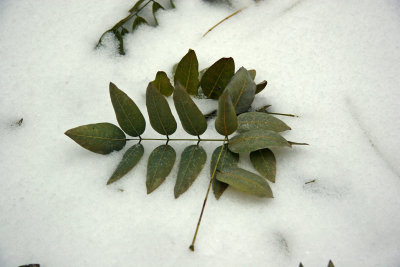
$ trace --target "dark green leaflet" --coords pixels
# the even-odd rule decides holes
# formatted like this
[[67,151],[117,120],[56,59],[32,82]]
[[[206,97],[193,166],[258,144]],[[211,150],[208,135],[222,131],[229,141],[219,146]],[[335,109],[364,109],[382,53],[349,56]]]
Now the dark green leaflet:
[[167,75],[164,71],[158,71],[155,79],[152,83],[157,89],[160,93],[166,96],[170,96],[173,92],[174,91],[174,87],[171,84],[169,79]]
[[235,74],[230,81],[226,87],[227,90],[229,90],[232,100],[232,102],[237,114],[245,112],[250,108],[255,96],[256,85],[250,75],[248,71],[242,66]]
[[[237,166],[239,159],[239,155],[230,151],[227,145],[224,145],[224,147],[217,167],[217,171],[221,171],[225,169],[233,166]],[[217,199],[221,198],[220,197],[228,186],[228,184],[222,182],[217,180],[218,179],[214,179],[212,185],[214,194]],[[212,176],[222,146],[218,146],[214,151],[212,155],[210,167],[210,175]]]
[[200,84],[203,92],[207,97],[207,98],[218,99],[234,74],[235,66],[233,58],[222,58],[216,62],[210,67],[208,68],[202,76]]
[[126,142],[126,138],[124,133],[121,129],[114,125],[110,123],[99,123],[95,124],[92,124],[80,126],[69,130],[64,133],[72,139],[77,143],[86,149],[96,153],[103,154],[108,154],[115,150],[120,150],[124,147]]
[[227,136],[231,134],[237,130],[238,124],[236,113],[232,104],[231,98],[228,90],[225,90],[218,100],[218,110],[217,117],[215,121],[215,127],[218,133],[222,135]]
[[144,147],[140,144],[135,144],[130,148],[126,151],[121,161],[112,175],[109,179],[107,183],[107,185],[108,185],[120,179],[132,169],[139,162],[142,157],[144,153]]
[[162,94],[156,89],[152,83],[149,83],[146,93],[146,104],[150,121],[151,127],[159,133],[165,135],[169,135],[173,134],[176,130],[177,124],[169,106],[168,103]]
[[202,147],[195,145],[187,146],[182,153],[180,162],[179,166],[178,175],[175,186],[174,191],[175,198],[177,198],[182,194],[190,187],[201,171],[206,161],[207,155],[205,151]]
[[129,135],[134,137],[139,136],[144,132],[145,128],[145,120],[142,114],[137,106],[132,99],[128,96],[114,84],[110,82],[109,88],[111,100],[113,105],[117,120],[123,131],[124,131]]
[[328,267],[335,267],[332,261],[330,260],[328,264]]
[[266,149],[262,149],[254,151],[250,153],[250,159],[255,169],[262,175],[270,181],[274,183],[275,182],[276,170],[276,161],[275,157],[273,153],[270,149],[264,148]]
[[256,89],[255,94],[257,94],[261,92],[267,85],[267,81],[265,80],[260,83],[256,85]]
[[164,181],[171,171],[174,165],[176,157],[176,153],[174,149],[169,145],[160,145],[152,151],[150,155],[148,160],[147,171],[146,186],[147,190],[147,194],[149,194],[155,190]]
[[260,112],[247,112],[239,115],[238,118],[238,127],[237,131],[241,133],[252,130],[269,130],[277,132],[280,132],[292,129],[284,123],[284,122],[277,118],[269,114]]
[[252,130],[237,135],[230,139],[228,148],[233,152],[236,153],[250,152],[264,148],[283,147],[287,146],[290,147],[290,144],[281,136],[277,133],[273,131],[265,130]]
[[204,133],[207,127],[207,123],[205,118],[201,111],[198,108],[189,95],[182,86],[178,82],[175,87],[176,87],[173,96],[175,107],[181,121],[183,127],[186,132],[194,136],[198,136]]
[[198,93],[199,78],[198,63],[197,57],[194,51],[190,49],[186,55],[181,59],[176,68],[174,79],[175,84],[178,82],[184,87],[189,94],[193,95],[197,95]]
[[246,193],[252,194],[261,197],[272,198],[273,196],[271,189],[268,184],[264,178],[258,175],[238,167],[230,167],[218,172],[217,173],[216,178],[220,181],[226,183],[235,188]]
[[148,24],[148,23],[143,17],[139,16],[137,16],[133,22],[132,27],[132,32],[136,30],[140,25],[144,24]]

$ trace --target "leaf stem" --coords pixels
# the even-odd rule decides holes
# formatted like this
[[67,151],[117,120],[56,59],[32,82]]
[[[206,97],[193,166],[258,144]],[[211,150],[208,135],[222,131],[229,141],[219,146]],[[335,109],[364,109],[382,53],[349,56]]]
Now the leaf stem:
[[195,141],[199,142],[204,141],[224,141],[227,139],[203,139],[199,138],[195,139],[191,139],[177,138],[178,139],[170,138],[132,138],[130,139],[124,139],[127,141]]
[[225,144],[226,140],[227,142],[227,137],[226,135],[224,141],[223,139],[223,144],[220,151],[214,168],[210,181],[205,198],[203,204],[199,219],[197,225],[194,236],[192,242],[192,243],[189,248],[192,251],[194,251],[194,247],[196,239],[200,225],[204,211],[208,197],[212,184],[214,180],[217,169],[218,164],[222,154]]

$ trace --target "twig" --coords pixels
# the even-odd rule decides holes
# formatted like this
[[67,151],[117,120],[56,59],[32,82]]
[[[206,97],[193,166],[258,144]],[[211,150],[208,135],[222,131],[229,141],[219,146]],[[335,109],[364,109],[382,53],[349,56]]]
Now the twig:
[[226,20],[239,13],[248,7],[249,6],[246,6],[236,11],[228,16],[222,20],[220,21],[206,32],[207,33],[204,33],[202,37],[205,37],[206,35],[220,24]]

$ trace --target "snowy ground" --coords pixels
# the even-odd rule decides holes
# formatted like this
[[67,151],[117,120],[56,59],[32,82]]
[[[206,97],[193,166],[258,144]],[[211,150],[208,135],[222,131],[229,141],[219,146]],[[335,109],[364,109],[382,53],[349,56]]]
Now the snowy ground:
[[[219,20],[248,3],[237,1],[234,8],[212,6],[200,1],[176,1],[177,9],[159,13],[159,28],[144,27],[125,39],[127,55],[122,57],[112,53],[110,49],[93,50],[99,34],[125,16],[132,4],[130,0],[97,1],[1,0],[0,5],[0,182],[0,266],[8,267],[39,262],[42,267],[67,266],[297,266],[301,260],[305,267],[326,266],[330,258],[338,266],[400,266],[400,141],[399,106],[400,62],[400,5],[398,1],[354,0],[319,1],[315,0],[266,0],[250,7],[201,39],[202,34]],[[121,158],[121,152],[103,156],[84,150],[63,134],[68,129],[84,124],[107,121],[117,124],[108,93],[108,84],[111,80],[131,96],[141,109],[145,111],[144,95],[146,86],[158,70],[168,71],[191,48],[197,52],[201,69],[222,57],[232,56],[238,66],[257,69],[257,81],[268,79],[268,87],[255,104],[272,103],[273,111],[298,114],[300,118],[282,118],[294,129],[284,136],[291,141],[308,142],[310,146],[276,151],[278,163],[277,183],[271,186],[276,197],[270,200],[260,199],[228,189],[219,201],[210,196],[194,253],[188,250],[208,183],[210,154],[217,144],[203,144],[209,155],[206,166],[191,188],[176,201],[172,195],[178,164],[164,183],[153,194],[145,195],[146,159],[158,142],[146,142],[143,161],[127,177],[108,187],[104,185]],[[205,111],[216,105],[202,100],[199,107]],[[211,122],[206,136],[216,136]],[[186,145],[174,144],[178,156]],[[144,136],[157,135],[148,126]],[[173,136],[186,136],[181,127]],[[240,164],[251,169],[248,159]],[[15,124],[21,117],[24,121],[20,127]],[[304,184],[314,178],[316,183]]]

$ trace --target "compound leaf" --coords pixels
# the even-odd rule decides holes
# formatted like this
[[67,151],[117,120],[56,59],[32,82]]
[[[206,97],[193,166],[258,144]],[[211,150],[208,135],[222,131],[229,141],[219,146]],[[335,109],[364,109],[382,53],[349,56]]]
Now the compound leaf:
[[273,153],[270,149],[267,148],[254,151],[250,153],[250,159],[252,164],[257,171],[263,176],[270,181],[274,183],[275,182],[276,172],[276,159]]
[[189,94],[193,95],[197,95],[198,93],[199,78],[198,63],[197,56],[193,50],[189,49],[188,53],[184,56],[178,64],[175,72],[174,81],[175,85],[178,82],[184,87]]
[[229,90],[232,100],[232,102],[237,114],[245,112],[249,109],[251,105],[254,100],[255,95],[256,85],[251,77],[249,72],[242,66],[235,74],[230,81],[226,87],[227,90]]
[[153,84],[157,89],[160,93],[166,96],[170,96],[173,92],[174,91],[174,87],[171,84],[169,79],[167,75],[164,71],[158,71],[156,75],[155,80],[152,82]]
[[[237,166],[239,159],[239,155],[230,151],[227,145],[224,145],[224,147],[220,146],[215,149],[212,155],[210,167],[210,175],[212,176],[214,170],[219,171],[221,171],[225,169],[233,166]],[[219,199],[228,186],[228,184],[222,182],[214,178],[212,186],[214,194],[217,199]],[[216,168],[216,163],[218,159],[220,152],[221,154],[220,159],[219,159],[217,167]],[[222,153],[221,151],[222,148]]]
[[237,135],[230,139],[229,144],[229,148],[232,152],[237,153],[246,153],[265,148],[281,147],[288,146],[290,147],[290,144],[281,136],[277,133],[273,131],[267,130],[252,130]]
[[69,130],[64,133],[72,139],[81,146],[93,152],[101,154],[108,154],[115,150],[120,150],[124,147],[126,143],[125,134],[121,129],[114,125],[110,123],[99,123],[95,124],[92,124],[80,126]]
[[164,181],[171,171],[174,165],[176,157],[176,153],[174,149],[169,145],[160,145],[152,151],[150,155],[148,160],[147,171],[146,186],[147,190],[147,194],[149,194],[155,190]]
[[137,106],[132,99],[121,90],[114,84],[110,82],[109,88],[111,100],[113,105],[117,120],[121,128],[129,135],[134,137],[139,136],[144,132],[146,123],[144,118],[142,114]]
[[273,195],[271,189],[265,179],[256,174],[238,167],[231,167],[220,171],[217,173],[216,178],[220,181],[226,183],[235,188],[246,193],[252,194],[260,197],[273,198]]
[[136,16],[135,20],[133,21],[132,28],[132,32],[136,30],[140,25],[144,24],[148,24],[148,23],[144,18],[140,16]]
[[202,170],[204,165],[206,161],[207,155],[205,151],[202,147],[195,145],[187,146],[182,153],[180,162],[179,166],[178,175],[175,186],[174,191],[175,198],[177,198],[189,188]]
[[146,104],[150,121],[150,123],[154,130],[161,134],[165,135],[169,135],[173,134],[176,130],[177,124],[169,106],[168,103],[164,97],[151,82],[150,82],[147,88],[146,95]]
[[194,102],[189,95],[181,85],[178,81],[175,87],[175,90],[173,96],[175,107],[181,121],[183,127],[186,132],[194,136],[198,136],[204,133],[207,127],[207,123],[205,117]]
[[221,58],[205,71],[205,72],[202,76],[200,84],[203,92],[207,97],[207,98],[218,99],[233,76],[234,74],[235,66],[233,58]]
[[256,89],[255,94],[257,94],[261,92],[267,85],[267,81],[265,80],[260,83],[256,85]]
[[233,133],[237,129],[238,125],[238,123],[236,113],[231,100],[230,94],[228,90],[225,90],[218,100],[218,106],[217,117],[215,121],[215,127],[218,133],[222,135],[227,136]]
[[130,148],[126,151],[121,161],[108,181],[107,184],[108,185],[120,179],[126,174],[139,162],[142,157],[144,153],[144,148],[142,144],[135,144]]
[[284,123],[284,122],[277,118],[269,114],[260,112],[248,112],[238,115],[238,127],[237,132],[244,132],[252,130],[269,130],[277,132],[280,132],[292,129]]

